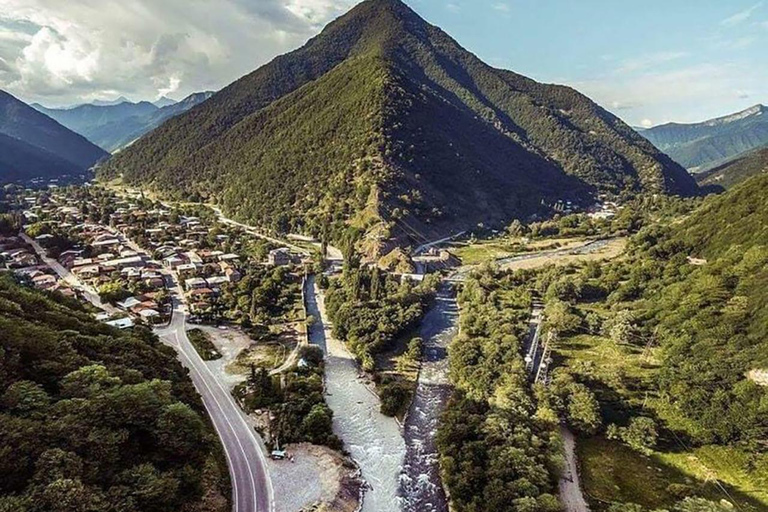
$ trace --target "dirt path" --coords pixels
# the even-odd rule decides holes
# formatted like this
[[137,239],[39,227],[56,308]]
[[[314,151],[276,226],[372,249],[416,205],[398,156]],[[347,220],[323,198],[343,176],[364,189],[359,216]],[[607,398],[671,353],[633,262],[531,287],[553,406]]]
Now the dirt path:
[[564,441],[565,459],[566,465],[562,476],[559,482],[559,496],[566,512],[589,512],[589,508],[581,490],[575,448],[576,444],[574,436],[567,427],[561,426],[561,434]]

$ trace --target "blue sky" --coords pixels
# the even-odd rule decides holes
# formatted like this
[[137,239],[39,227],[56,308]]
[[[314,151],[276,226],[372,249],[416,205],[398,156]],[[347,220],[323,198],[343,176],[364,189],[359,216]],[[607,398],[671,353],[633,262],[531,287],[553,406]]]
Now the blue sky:
[[427,19],[450,33],[464,46],[492,65],[510,69],[540,81],[562,83],[576,87],[633,125],[672,121],[691,122],[726,114],[768,101],[768,2],[717,0],[489,0],[409,0],[410,5]]
[[[440,26],[491,65],[506,68],[538,80],[572,85],[633,125],[659,124],[670,121],[692,122],[731,113],[768,100],[768,0],[405,0],[425,18]],[[195,91],[219,89],[277,56],[299,46],[360,0],[0,0],[0,87],[25,100],[55,106],[125,96],[132,100],[155,99],[164,93],[178,100]]]

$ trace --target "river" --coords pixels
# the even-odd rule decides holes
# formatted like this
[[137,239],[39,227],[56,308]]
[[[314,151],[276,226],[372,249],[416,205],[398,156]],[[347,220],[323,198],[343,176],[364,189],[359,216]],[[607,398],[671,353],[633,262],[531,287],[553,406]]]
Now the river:
[[316,289],[314,275],[307,279],[306,293],[307,312],[316,319],[309,331],[310,342],[322,348],[325,354],[326,401],[334,414],[333,421],[334,433],[343,440],[345,448],[360,467],[362,477],[369,487],[364,496],[362,512],[400,512],[402,500],[398,493],[398,481],[405,454],[405,443],[399,427],[395,420],[380,413],[380,403],[377,395],[371,391],[359,377],[359,371],[356,363],[343,344],[332,336],[325,312],[323,295]]
[[435,303],[422,322],[420,334],[424,342],[424,354],[416,392],[405,423],[406,456],[400,480],[400,492],[403,497],[403,511],[408,512],[448,512],[447,500],[440,476],[439,457],[435,442],[440,416],[451,393],[449,378],[447,352],[448,346],[458,331],[458,310],[454,291],[450,285],[444,284],[437,295]]

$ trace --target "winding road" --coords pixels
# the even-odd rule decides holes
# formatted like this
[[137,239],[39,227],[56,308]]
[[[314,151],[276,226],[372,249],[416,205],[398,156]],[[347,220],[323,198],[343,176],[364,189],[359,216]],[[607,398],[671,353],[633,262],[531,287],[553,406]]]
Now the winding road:
[[219,382],[211,371],[205,364],[187,337],[186,328],[187,315],[180,288],[173,280],[173,276],[167,276],[172,294],[173,314],[170,324],[155,331],[163,342],[176,350],[183,366],[188,369],[193,383],[203,400],[204,405],[221,440],[226,456],[232,483],[232,512],[274,512],[274,494],[268,472],[263,442],[249,425],[244,414],[226,387]]

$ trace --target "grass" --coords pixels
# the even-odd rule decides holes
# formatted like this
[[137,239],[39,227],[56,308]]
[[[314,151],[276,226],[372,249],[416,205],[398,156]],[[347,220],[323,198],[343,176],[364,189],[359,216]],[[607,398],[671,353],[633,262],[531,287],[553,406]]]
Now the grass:
[[[645,456],[618,442],[599,437],[578,440],[577,445],[584,489],[591,501],[595,511],[605,510],[610,502],[636,503],[649,508],[668,508],[691,492],[716,501],[728,497],[714,482],[719,481],[739,506],[748,505],[759,511],[768,509],[768,455],[758,456],[735,448],[718,446],[688,447],[676,442],[672,433],[662,431],[663,442],[651,456]],[[600,336],[580,335],[563,339],[555,352],[555,366],[561,365],[587,376],[601,404],[601,411],[606,423],[625,421],[630,410],[635,413],[644,408],[647,414],[658,418],[660,423],[674,430],[685,432],[689,427],[678,414],[651,393],[657,367],[653,353],[644,355],[641,348],[617,345],[609,339]]]
[[[741,474],[740,485],[734,485],[738,479],[727,480],[729,472],[713,466],[705,467],[701,462],[701,455],[710,454],[713,450],[720,458],[720,463],[725,464],[736,453],[732,449],[717,447],[703,447],[692,453],[665,454],[656,452],[649,456],[645,456],[618,442],[599,437],[578,440],[578,456],[581,468],[581,480],[592,509],[596,511],[606,510],[611,502],[635,503],[651,509],[668,508],[688,496],[699,496],[715,501],[726,499],[737,505],[737,510],[768,510],[768,504],[759,495],[761,487],[756,487],[765,484],[765,476]],[[715,477],[722,482],[722,488],[714,482]]]
[[245,374],[250,372],[251,365],[269,370],[274,369],[282,365],[297,345],[300,326],[292,324],[269,327],[278,331],[269,341],[263,341],[253,344],[248,348],[240,352],[236,359],[226,367],[227,372],[234,374]]
[[221,355],[212,342],[209,335],[200,329],[197,328],[187,331],[188,338],[202,359],[206,361],[216,360],[222,357]]
[[552,250],[570,247],[576,247],[587,241],[582,237],[576,238],[557,238],[528,241],[522,238],[511,239],[507,238],[497,238],[472,242],[455,242],[448,245],[449,252],[461,260],[463,265],[475,265],[519,254]]

